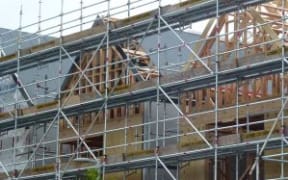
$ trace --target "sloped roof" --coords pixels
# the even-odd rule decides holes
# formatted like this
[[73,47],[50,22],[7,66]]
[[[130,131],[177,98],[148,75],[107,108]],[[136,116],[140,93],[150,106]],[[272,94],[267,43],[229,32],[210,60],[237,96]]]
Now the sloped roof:
[[21,49],[28,48],[33,46],[39,44],[39,42],[46,42],[54,38],[47,36],[40,36],[36,34],[33,34],[25,32],[21,32],[21,35],[20,32],[17,30],[13,30],[2,28],[0,28],[0,41],[1,45],[0,45],[3,49],[6,55],[12,54],[13,53],[17,51],[18,47],[17,43],[18,41],[18,37],[22,36],[21,37]]
[[[42,36],[40,37],[39,35],[22,32],[21,33],[17,30],[11,30],[3,28],[0,28],[0,47],[4,54],[4,55],[8,55],[14,53],[18,50],[18,45],[17,43],[20,36],[22,38],[20,47],[23,48],[28,48],[36,45],[42,42],[42,43],[50,40],[54,38],[47,36]],[[15,74],[7,76],[1,77],[0,80],[0,101],[3,100],[0,104],[6,104],[4,105],[10,104],[16,101],[16,95],[18,100],[22,100],[26,99],[27,100],[29,96],[29,92],[25,88],[21,87],[22,81],[23,81],[31,83],[31,76],[27,75],[30,73],[25,73],[25,71],[20,71],[19,75]],[[20,88],[17,89],[17,84]],[[32,105],[30,104],[28,100],[28,104]],[[30,90],[30,92],[34,92],[32,91]],[[24,76],[22,75],[25,74]]]
[[[16,101],[20,102],[24,100],[23,96],[21,94],[18,89],[17,90],[16,84],[12,77],[13,76],[6,76],[4,77],[0,77],[0,104],[1,104],[0,108],[0,112],[3,111],[10,111],[15,108],[14,107],[13,103],[17,102]],[[20,107],[25,107],[26,105],[26,103],[20,103]]]
[[[34,83],[40,80],[58,77],[59,73],[59,62],[56,62],[44,65],[39,62],[39,66],[26,70],[19,72],[19,76],[23,84],[27,84]],[[166,52],[160,53],[160,65],[170,65],[175,63],[184,62],[188,59],[190,52],[185,48],[176,49],[170,50]],[[6,54],[14,53],[17,49],[17,38],[19,35],[19,31],[12,31],[4,28],[0,28],[2,46]],[[39,39],[42,43],[52,39],[52,37],[44,36],[39,37],[38,35],[21,32],[21,36],[23,37],[23,41],[21,45],[22,48],[26,48],[39,44]],[[179,42],[172,32],[167,31],[161,33],[161,48],[170,47],[174,45],[179,44]],[[147,54],[153,52],[157,47],[157,35],[151,35],[144,38],[141,46]],[[45,83],[41,83],[41,86],[47,86],[49,93],[53,93],[53,95],[45,100],[49,101],[49,100],[53,99],[58,95],[55,93],[58,89],[58,82],[53,81]],[[27,92],[29,93],[31,97],[35,97],[38,95],[45,95],[45,89],[37,89],[36,85],[32,86],[26,87]],[[73,67],[71,60],[63,60],[61,66],[63,75],[71,71]],[[199,39],[199,35],[194,34],[185,32],[178,32],[183,39],[191,41]],[[149,55],[152,64],[157,64],[157,54],[152,54],[154,55]],[[60,82],[63,88],[67,82],[67,78],[59,78]],[[10,44],[14,41],[14,46],[7,47],[8,43],[8,40]],[[161,74],[169,73],[169,71],[160,70]],[[172,69],[181,71],[181,67],[177,68]],[[75,57],[76,64],[79,58]],[[31,39],[33,40],[26,41],[26,39]],[[38,102],[41,103],[41,100]]]

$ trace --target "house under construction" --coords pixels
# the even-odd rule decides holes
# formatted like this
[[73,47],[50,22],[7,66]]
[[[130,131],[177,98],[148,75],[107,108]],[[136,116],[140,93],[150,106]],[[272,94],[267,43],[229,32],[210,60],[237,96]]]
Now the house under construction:
[[91,1],[79,0],[79,8],[65,11],[65,0],[59,3],[61,11],[56,17],[42,18],[41,9],[46,0],[38,0],[38,21],[30,25],[22,24],[23,8],[19,10],[19,28],[15,30],[0,29],[0,179],[76,179],[108,179],[147,180],[154,179],[237,180],[288,179],[288,102],[288,75],[286,71],[288,67],[288,0],[282,0],[135,0],[97,0]]

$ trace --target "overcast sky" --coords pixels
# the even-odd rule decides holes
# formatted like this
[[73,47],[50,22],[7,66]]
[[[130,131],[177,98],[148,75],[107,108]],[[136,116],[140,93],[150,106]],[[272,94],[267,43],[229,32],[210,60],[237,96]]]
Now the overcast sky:
[[[41,29],[41,35],[45,35],[59,37],[60,35],[59,30],[61,29],[60,24],[61,20],[60,16],[61,10],[61,4],[62,0],[1,0],[0,11],[0,28],[5,28],[14,30],[20,27],[20,21],[21,23],[22,31],[32,33],[38,33],[38,29]],[[82,29],[90,28],[97,15],[102,16],[107,16],[107,0],[63,0],[63,12],[64,14],[62,23],[63,35],[67,35],[76,32],[78,32]],[[130,9],[130,15],[132,16],[158,7],[158,0],[130,0],[131,4]],[[128,7],[127,5],[129,0],[110,0],[111,16],[115,18],[124,18],[128,16]],[[184,0],[161,0],[162,6],[173,3],[178,3]],[[200,32],[198,30],[200,26],[193,24],[191,32]],[[83,6],[82,17],[84,17],[82,21],[85,23],[80,23],[81,11],[80,12],[81,2]],[[23,13],[20,17],[20,10],[22,6]],[[39,16],[42,22],[38,24]],[[39,10],[41,6],[41,12]]]
[[[39,0],[1,0],[0,11],[0,27],[5,28],[11,29],[15,29],[19,27],[20,23],[20,8],[22,3],[23,11],[22,22],[22,26],[37,22],[40,14],[42,20],[51,17],[59,15],[61,11],[61,0],[41,0],[41,13],[39,14]],[[103,11],[108,7],[106,3],[99,4],[99,2],[103,2],[105,0],[82,0],[84,8],[86,6],[83,16],[90,14]],[[68,12],[80,8],[80,4],[81,0],[64,0],[64,12]],[[146,6],[141,8],[133,9],[133,7],[139,7],[148,2],[152,2],[154,0],[142,0],[142,2],[134,3],[140,0],[129,0],[133,3],[131,6],[133,10],[131,14],[139,13],[144,10],[151,9],[151,6]],[[114,10],[112,13],[123,11],[127,11],[127,4],[128,0],[111,0],[111,8],[118,6],[122,6],[122,8],[118,8],[118,10]],[[80,11],[65,16],[64,21],[68,21],[72,19],[78,19],[80,23]],[[52,24],[52,21],[40,24],[42,29],[49,26],[57,25],[53,23],[59,23],[61,19],[54,19]],[[179,0],[174,1],[168,0],[162,0],[162,3],[165,4],[173,2],[174,3],[181,1]],[[38,29],[38,25],[35,26],[25,31],[33,31]],[[128,14],[126,12],[119,15],[118,13],[117,17],[123,17],[123,14]],[[95,18],[96,15],[92,15],[89,19]],[[91,6],[91,4],[96,4],[94,3],[98,3],[97,5]],[[154,3],[156,8],[157,3],[158,2]],[[89,18],[86,19],[88,22]],[[107,14],[106,12],[102,14]],[[72,24],[69,25],[72,26]]]
[[[20,23],[20,8],[22,3],[23,12],[22,21],[22,26],[26,26],[33,23],[37,22],[40,14],[42,20],[55,16],[59,15],[61,11],[61,0],[41,0],[41,13],[39,13],[39,0],[1,0],[0,11],[0,27],[5,28],[11,29],[15,29],[19,27]],[[75,9],[80,8],[80,0],[64,0],[64,11],[67,12]],[[84,0],[84,6],[94,1],[92,0]],[[80,12],[77,12],[72,15],[80,19]],[[31,29],[37,29],[39,25],[35,25],[34,27],[29,29],[28,32]],[[54,18],[54,21],[59,23],[61,21]],[[42,27],[47,27],[45,23],[42,23]],[[94,0],[95,3],[98,0]],[[52,24],[51,21],[48,23]]]

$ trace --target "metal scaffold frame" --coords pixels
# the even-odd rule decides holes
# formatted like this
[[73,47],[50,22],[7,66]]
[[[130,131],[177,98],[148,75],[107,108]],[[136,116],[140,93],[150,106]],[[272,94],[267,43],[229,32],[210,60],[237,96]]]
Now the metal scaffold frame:
[[[278,163],[280,176],[266,179],[288,179],[287,171],[288,141],[287,114],[287,48],[288,10],[286,0],[281,0],[276,6],[269,6],[282,12],[279,20],[276,13],[274,20],[264,19],[261,13],[265,14],[260,7],[271,0],[242,0],[235,2],[190,0],[177,2],[170,4],[163,0],[130,0],[117,6],[113,0],[102,0],[86,5],[84,0],[79,0],[79,9],[65,11],[65,0],[60,1],[60,14],[54,17],[43,19],[43,6],[46,0],[38,0],[38,21],[31,25],[23,25],[23,4],[20,5],[17,39],[5,41],[2,37],[14,31],[8,31],[0,34],[0,87],[2,78],[13,74],[16,78],[15,101],[7,103],[3,102],[3,107],[14,111],[0,112],[0,155],[12,153],[11,162],[4,163],[0,159],[0,170],[6,179],[48,179],[83,178],[88,170],[99,169],[99,179],[108,179],[118,173],[124,180],[131,176],[144,179],[151,178],[158,179],[162,176],[173,179],[185,179],[183,171],[195,161],[204,161],[210,168],[207,175],[211,179],[227,179],[223,166],[225,157],[236,157],[233,162],[235,167],[234,176],[236,180],[246,178],[262,179],[265,173],[263,167],[266,162]],[[27,83],[22,82],[20,74],[30,70],[38,63],[49,64],[57,64],[57,72],[55,76]],[[208,18],[207,26],[197,40],[185,39],[184,34],[191,24]],[[190,56],[187,62],[176,62],[164,64],[163,53],[176,51],[187,51]],[[44,86],[45,96],[30,96],[27,90],[39,85],[55,83],[56,90],[49,92]],[[23,144],[19,145],[19,136],[16,132],[23,128],[27,131],[31,128],[33,142],[27,142],[27,135]],[[2,149],[2,132],[14,132],[12,146]],[[151,50],[148,54],[143,52],[144,39],[152,35],[156,38],[156,45],[151,43]],[[169,47],[164,46],[163,33],[168,33],[178,41]],[[89,138],[102,137],[102,147],[94,147]],[[31,39],[24,31],[36,25],[37,30]],[[5,55],[5,50],[14,46],[16,41],[17,53]],[[240,170],[241,156],[247,156],[245,171]],[[22,44],[37,39],[37,44],[26,49]],[[222,142],[226,132],[233,138],[233,143]],[[71,70],[66,74],[64,64],[67,60],[71,65]],[[143,68],[139,65],[143,59],[149,59],[148,65]],[[41,40],[42,33],[52,37],[50,41]],[[50,27],[43,26],[47,21],[59,21]],[[122,67],[118,75],[111,73],[115,67]],[[264,35],[254,36],[249,44],[248,33]],[[78,18],[66,20],[69,15],[77,13]],[[253,126],[263,126],[262,130],[249,130]],[[100,80],[94,80],[95,72],[100,72]],[[230,96],[232,103],[225,104],[227,100],[222,96]],[[0,96],[14,89],[10,88],[4,91],[0,90]],[[86,13],[90,8],[98,8],[97,12]],[[104,62],[97,64],[94,60],[102,57]],[[71,86],[62,87],[67,78]],[[27,93],[23,100],[18,96],[23,92]],[[261,120],[249,120],[260,114]],[[46,102],[48,96],[54,97],[54,101]],[[124,80],[124,88],[119,90],[120,83]],[[70,150],[63,148],[65,143],[69,144]],[[114,114],[119,114],[120,119],[113,119]],[[265,85],[256,84],[260,78]],[[276,35],[276,27],[280,27],[281,31]],[[263,89],[268,89],[265,98]],[[91,95],[83,91],[90,89]],[[165,72],[176,71],[173,75]],[[94,24],[89,29],[86,24]],[[23,103],[30,107],[22,108]],[[141,13],[142,6],[147,8]],[[37,127],[43,131],[40,135]],[[153,65],[152,56],[156,59]],[[169,126],[175,126],[172,131]],[[249,140],[242,140],[243,136]],[[234,26],[232,31],[227,30]],[[26,150],[30,152],[19,153]],[[69,131],[69,136],[64,135]]]

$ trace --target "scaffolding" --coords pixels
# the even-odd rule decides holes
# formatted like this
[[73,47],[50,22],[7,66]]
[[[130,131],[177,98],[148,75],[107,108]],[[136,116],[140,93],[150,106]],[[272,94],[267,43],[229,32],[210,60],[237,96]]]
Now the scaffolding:
[[[61,0],[59,14],[45,19],[43,15],[44,0],[38,0],[37,22],[28,25],[22,23],[25,16],[22,3],[19,12],[19,27],[15,30],[8,30],[0,34],[0,85],[9,75],[16,85],[17,94],[13,102],[0,102],[0,179],[87,179],[90,173],[98,174],[98,179],[192,179],[249,179],[288,179],[288,135],[287,110],[288,76],[287,72],[288,20],[288,3],[284,0],[183,0],[172,2],[168,0],[99,0],[95,1],[79,0],[79,7],[75,9],[67,9],[68,0]],[[164,56],[168,53],[172,55],[185,53],[190,54],[185,62]],[[12,91],[16,87],[0,88],[0,97]],[[23,78],[36,72],[38,78],[34,81]],[[148,51],[144,49],[145,40],[152,36]],[[191,33],[194,29],[201,30],[200,34]],[[204,21],[205,27],[201,28],[198,23]],[[166,46],[164,42],[170,41],[172,45]]]

